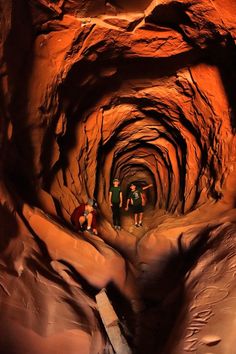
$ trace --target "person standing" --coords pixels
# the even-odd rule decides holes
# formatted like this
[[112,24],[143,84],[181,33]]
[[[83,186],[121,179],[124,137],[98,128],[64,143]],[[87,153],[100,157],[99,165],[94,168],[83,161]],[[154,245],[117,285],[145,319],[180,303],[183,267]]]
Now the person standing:
[[123,198],[122,192],[120,186],[119,187],[120,182],[119,179],[115,178],[113,181],[113,185],[110,189],[109,194],[109,202],[112,209],[113,218],[113,222],[114,228],[120,230],[121,228],[120,211],[122,206]]
[[132,211],[134,215],[134,223],[136,227],[140,227],[143,226],[143,199],[142,191],[152,187],[152,184],[150,184],[144,187],[141,190],[136,188],[138,187],[133,183],[131,183],[130,188],[130,192],[127,200],[127,204],[125,210],[128,211],[130,203],[132,207]]

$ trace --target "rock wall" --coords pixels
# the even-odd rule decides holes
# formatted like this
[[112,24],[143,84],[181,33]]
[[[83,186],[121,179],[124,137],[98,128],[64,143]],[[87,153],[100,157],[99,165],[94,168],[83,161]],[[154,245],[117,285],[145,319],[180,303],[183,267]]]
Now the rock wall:
[[[26,353],[29,345],[33,353],[113,353],[99,316],[94,296],[102,287],[107,287],[108,293],[131,332],[128,339],[133,351],[139,353],[207,353],[207,345],[214,345],[214,353],[231,354],[234,346],[230,325],[233,315],[225,310],[233,304],[234,288],[233,284],[235,223],[236,141],[235,69],[236,7],[231,1],[154,1],[117,1],[34,0],[25,2],[12,0],[7,2],[0,1],[1,24],[0,53],[1,72],[0,116],[0,134],[1,258],[1,276],[0,280],[2,325],[1,353]],[[130,214],[123,212],[121,232],[113,229],[108,197],[111,180],[118,176],[125,197],[131,182],[154,185],[148,193],[148,205],[144,215],[145,227],[141,230],[134,230]],[[99,238],[74,233],[70,223],[70,215],[76,206],[91,197],[97,199],[99,207]]]

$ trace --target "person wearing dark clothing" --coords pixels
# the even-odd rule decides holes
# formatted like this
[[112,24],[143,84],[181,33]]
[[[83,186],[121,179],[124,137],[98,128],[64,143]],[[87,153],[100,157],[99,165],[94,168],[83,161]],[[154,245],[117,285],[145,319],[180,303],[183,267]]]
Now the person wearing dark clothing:
[[76,231],[83,231],[87,230],[89,233],[98,235],[97,234],[97,214],[95,209],[96,207],[96,202],[95,202],[91,199],[90,198],[87,204],[82,204],[76,208],[73,212],[71,216],[71,221],[72,223],[75,227]]
[[134,222],[136,227],[139,227],[144,225],[142,223],[143,219],[143,200],[144,200],[142,191],[152,187],[152,184],[149,185],[144,187],[140,190],[141,189],[137,189],[136,185],[132,183],[130,186],[130,192],[128,196],[127,203],[125,210],[128,211],[130,203],[132,209],[131,209],[134,214]]
[[113,185],[110,189],[109,196],[109,202],[112,209],[113,217],[113,224],[115,228],[116,229],[120,230],[121,228],[120,214],[120,210],[122,206],[123,198],[121,189],[119,185],[119,181],[118,179],[114,179],[113,181]]

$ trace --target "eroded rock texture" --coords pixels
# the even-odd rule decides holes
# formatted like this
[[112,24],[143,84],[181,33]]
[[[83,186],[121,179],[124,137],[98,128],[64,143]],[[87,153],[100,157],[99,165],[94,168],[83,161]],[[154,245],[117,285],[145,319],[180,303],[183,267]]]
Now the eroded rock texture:
[[[233,1],[188,0],[130,1],[35,0],[27,1],[1,0],[0,5],[1,22],[0,53],[1,66],[0,127],[0,195],[1,199],[0,234],[1,354],[53,354],[81,354],[114,353],[98,313],[95,296],[99,290],[105,287],[125,329],[125,335],[134,353],[167,354],[198,353],[233,354],[235,349],[235,307],[236,227],[235,222],[236,140],[235,70],[236,6]],[[130,182],[135,181],[141,185],[152,183],[153,188],[147,192],[148,203],[144,216],[145,225],[142,230],[134,230],[131,214],[123,212],[121,232],[112,228],[108,196],[111,180],[118,176],[125,196]],[[73,233],[70,223],[70,214],[79,203],[86,202],[89,197],[95,197],[99,205],[99,237]]]

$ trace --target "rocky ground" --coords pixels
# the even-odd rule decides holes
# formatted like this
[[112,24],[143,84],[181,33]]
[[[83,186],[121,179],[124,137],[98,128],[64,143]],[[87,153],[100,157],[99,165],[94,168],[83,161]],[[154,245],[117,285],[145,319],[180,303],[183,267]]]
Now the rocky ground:
[[[235,72],[236,6],[232,1],[209,0],[111,1],[48,0],[0,1],[1,32],[0,41],[0,270],[1,319],[0,354],[7,354],[110,354],[114,352],[102,322],[95,298],[101,289],[106,288],[108,296],[118,315],[123,332],[133,353],[161,354],[233,354],[235,346],[235,282],[236,250],[234,238],[236,234],[236,153]],[[154,185],[147,193],[148,202],[144,214],[144,227],[134,228],[131,213],[122,211],[122,231],[114,231],[108,197],[111,180],[118,176],[125,197],[131,182]],[[86,202],[88,198],[96,198],[99,208],[98,236],[74,233],[69,217],[77,205]]]

